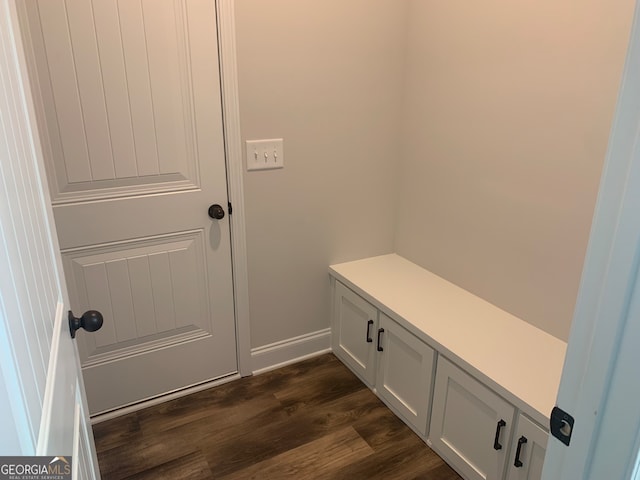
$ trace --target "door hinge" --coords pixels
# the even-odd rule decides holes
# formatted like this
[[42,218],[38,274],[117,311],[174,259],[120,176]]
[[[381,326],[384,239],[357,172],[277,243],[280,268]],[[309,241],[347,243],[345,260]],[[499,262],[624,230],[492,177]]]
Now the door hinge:
[[569,414],[556,406],[555,406],[551,412],[550,423],[550,431],[552,435],[568,446],[569,446],[574,424],[574,418]]
[[232,206],[231,202],[228,202],[228,214],[231,215],[232,213]]

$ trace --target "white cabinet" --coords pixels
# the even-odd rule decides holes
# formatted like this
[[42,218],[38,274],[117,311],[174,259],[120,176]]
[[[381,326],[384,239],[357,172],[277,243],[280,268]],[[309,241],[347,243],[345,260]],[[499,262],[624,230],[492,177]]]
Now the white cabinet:
[[333,285],[332,346],[335,354],[370,386],[387,405],[427,441],[429,445],[467,480],[540,480],[548,434],[543,427],[555,402],[566,347],[565,343],[395,254],[391,254],[330,266]]
[[426,436],[435,354],[434,350],[387,316],[339,282],[335,282],[334,311],[332,331],[332,346],[334,354],[339,358],[370,386],[386,404],[419,434]]
[[478,381],[440,355],[437,367],[429,439],[434,449],[451,465],[468,480],[501,480],[504,474],[515,413],[514,407]]
[[449,463],[467,479],[501,480],[507,470],[507,480],[540,480],[548,436],[547,432],[517,410],[513,406],[477,380],[440,355],[437,366],[429,440],[433,448]]
[[539,480],[542,475],[542,471],[548,438],[548,433],[535,423],[520,413],[515,432],[513,436],[510,459],[508,470],[507,480]]

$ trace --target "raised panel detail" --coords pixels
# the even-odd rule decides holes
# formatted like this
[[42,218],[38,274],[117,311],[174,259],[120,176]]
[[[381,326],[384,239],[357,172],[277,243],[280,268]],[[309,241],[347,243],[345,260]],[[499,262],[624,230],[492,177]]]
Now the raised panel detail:
[[362,341],[363,333],[363,325],[366,325],[371,316],[369,312],[363,310],[356,305],[348,297],[341,297],[340,309],[342,316],[342,321],[338,332],[340,345],[353,359],[353,361],[359,365],[363,369],[367,367],[369,345]]
[[53,175],[51,190],[54,203],[58,204],[96,198],[108,198],[197,188],[200,184],[197,162],[198,150],[195,137],[194,94],[192,86],[192,57],[189,53],[190,32],[185,0],[50,0],[31,4],[27,7],[38,80],[44,112],[47,119],[45,157]]
[[383,386],[392,394],[415,416],[419,410],[423,410],[424,405],[420,405],[417,401],[421,398],[420,385],[415,379],[420,377],[410,375],[413,373],[422,373],[419,371],[414,371],[408,372],[406,366],[415,367],[421,364],[421,354],[393,333],[388,327],[385,331],[387,338],[385,351],[393,358],[393,362],[388,362],[384,364],[384,369],[380,368],[383,373],[382,377],[384,381]]
[[103,328],[91,335],[83,335],[80,348],[83,366],[109,361],[153,349],[210,335],[213,330],[208,299],[208,280],[205,266],[204,231],[198,231],[63,251],[63,260],[69,276],[70,294],[73,308],[80,312],[91,308],[101,311],[106,319]]
[[380,397],[398,413],[422,436],[426,435],[435,357],[435,351],[383,313],[380,313],[380,326],[384,331],[382,339],[383,350],[379,353],[376,385],[376,389]]
[[[513,437],[511,451],[508,468],[507,480],[540,480],[542,477],[542,472],[549,434],[545,430],[522,414],[523,413],[519,413],[517,428]],[[521,447],[518,457],[520,464],[516,466],[516,457],[518,441],[522,437],[527,440]]]
[[[334,305],[332,345],[334,353],[371,387],[375,381],[375,355],[374,342],[378,313],[374,306],[370,304],[339,282],[336,282]],[[367,331],[369,331],[372,341],[367,343]]]
[[[429,437],[435,451],[451,464],[468,480],[499,480],[503,478],[507,453],[513,424],[515,408],[488,388],[442,356],[438,356],[433,399],[433,408],[430,425]],[[503,447],[496,450],[493,444],[498,431],[498,442]],[[504,420],[504,425],[498,428],[499,421]]]

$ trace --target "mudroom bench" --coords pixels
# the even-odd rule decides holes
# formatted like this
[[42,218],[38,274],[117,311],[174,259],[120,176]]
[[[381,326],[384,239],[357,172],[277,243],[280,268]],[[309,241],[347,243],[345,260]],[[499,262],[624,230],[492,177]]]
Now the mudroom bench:
[[566,343],[395,254],[390,254],[331,266],[329,270],[333,295],[332,330],[332,348],[335,354],[357,375],[408,425],[460,474],[468,480],[539,479],[548,437],[549,416],[556,399],[566,348]]

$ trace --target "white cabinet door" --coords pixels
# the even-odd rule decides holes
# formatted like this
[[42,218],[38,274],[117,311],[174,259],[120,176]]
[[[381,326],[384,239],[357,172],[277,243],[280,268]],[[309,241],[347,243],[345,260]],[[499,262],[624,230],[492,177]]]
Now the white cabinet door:
[[334,302],[334,324],[332,330],[332,344],[333,352],[359,376],[372,388],[375,381],[375,353],[374,342],[377,329],[377,309],[339,282],[336,283]]
[[377,360],[378,364],[376,382],[376,389],[379,396],[422,436],[426,435],[429,407],[433,374],[435,351],[399,325],[389,317],[381,313],[379,320],[379,328],[376,333],[380,342],[377,346],[378,354]]
[[512,442],[511,455],[507,480],[540,480],[542,476],[542,471],[548,438],[548,433],[535,423],[530,420],[520,413],[517,426]]
[[438,359],[429,439],[435,451],[466,478],[470,480],[499,480],[503,478],[515,410],[513,406],[440,355]]

